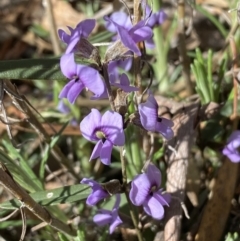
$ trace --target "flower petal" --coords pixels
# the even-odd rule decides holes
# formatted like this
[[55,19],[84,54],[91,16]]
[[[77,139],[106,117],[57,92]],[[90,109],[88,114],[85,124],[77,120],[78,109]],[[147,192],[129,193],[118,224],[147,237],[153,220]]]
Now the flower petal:
[[98,110],[93,108],[89,114],[81,121],[80,126],[80,130],[82,134],[84,137],[85,138],[90,141],[96,141],[100,140],[96,137],[95,133],[96,131],[100,125],[102,117],[99,111]]
[[59,95],[59,98],[67,98],[68,93],[69,91],[75,83],[75,80],[72,80],[70,81],[64,86]]
[[103,145],[102,140],[99,140],[95,146],[90,157],[89,161],[93,160],[91,159],[95,159],[99,157],[100,157],[101,152],[102,148]]
[[146,130],[151,131],[155,131],[156,126],[157,122],[158,114],[158,106],[156,101],[152,94],[149,94],[149,96],[146,102],[144,103],[139,104],[139,109],[140,119],[143,126]]
[[99,210],[99,213],[97,214],[93,217],[93,221],[99,226],[103,226],[111,223],[112,217],[112,212],[108,210]]
[[112,214],[112,218],[109,230],[109,233],[112,234],[117,226],[122,223],[122,221],[119,216],[118,214],[118,210],[117,209],[113,209]]
[[174,135],[174,133],[172,129],[170,128],[173,126],[173,122],[172,121],[162,117],[160,118],[158,118],[158,120],[156,124],[155,131],[159,132],[168,140],[172,139],[172,138]]
[[109,194],[104,190],[100,184],[95,181],[91,179],[85,178],[84,177],[80,183],[87,184],[92,188],[92,192],[88,197],[86,201],[87,204],[91,206],[93,206],[99,202],[101,200],[109,196]]
[[153,196],[149,198],[143,203],[143,208],[146,213],[151,216],[155,219],[160,220],[164,217],[164,209],[161,203]]
[[92,92],[94,93],[96,97],[97,97],[103,94],[105,90],[105,86],[101,77],[98,71],[95,69],[88,66],[82,66],[84,67],[80,68],[77,74],[85,86],[86,87]]
[[74,79],[72,78],[76,77],[77,73],[77,64],[76,64],[74,59],[74,55],[73,53],[71,54],[65,54],[61,57],[60,62],[60,67],[63,74],[69,79]]
[[122,117],[119,113],[111,111],[106,111],[102,117],[101,124],[101,129],[104,133],[106,135],[106,139],[107,139],[113,143],[115,145],[121,146],[124,145],[125,141],[125,137],[123,129],[123,122]]
[[80,22],[76,27],[77,28],[81,28],[81,32],[82,36],[83,37],[87,38],[93,30],[95,26],[96,22],[96,20],[94,19],[87,19],[85,20]]
[[156,186],[158,188],[160,187],[161,181],[161,173],[159,169],[154,165],[150,163],[147,168],[146,173],[151,184],[151,186]]
[[164,193],[163,195],[161,190],[158,190],[158,191],[153,194],[153,195],[161,204],[161,205],[165,206],[169,206],[169,204],[171,200],[171,195],[168,193]]
[[75,82],[69,90],[67,96],[67,98],[71,104],[73,104],[81,92],[84,88],[84,86],[82,82],[80,81],[75,81]]
[[134,205],[139,206],[143,204],[146,200],[148,198],[151,187],[151,183],[148,176],[144,172],[144,174],[137,175],[132,181],[131,185],[131,189],[129,195],[131,201]]
[[111,156],[113,145],[110,141],[106,140],[105,140],[104,144],[102,146],[100,154],[100,158],[102,163],[106,165],[110,165],[111,163]]

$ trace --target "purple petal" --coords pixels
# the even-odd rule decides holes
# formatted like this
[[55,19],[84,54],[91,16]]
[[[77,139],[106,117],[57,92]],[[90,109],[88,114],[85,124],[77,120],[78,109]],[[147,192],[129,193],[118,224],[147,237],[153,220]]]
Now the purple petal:
[[144,172],[144,174],[137,175],[132,181],[131,185],[131,189],[129,195],[131,201],[134,205],[139,206],[143,204],[146,200],[148,198],[151,187],[151,183],[148,176]]
[[70,81],[64,86],[59,95],[59,98],[67,98],[67,95],[71,87],[75,84],[75,80],[72,80]]
[[131,32],[131,36],[134,42],[136,43],[146,40],[150,39],[153,35],[152,29],[150,27],[146,26],[142,27],[136,30],[132,33]]
[[95,146],[90,157],[89,161],[93,160],[91,159],[95,159],[99,157],[100,157],[102,149],[103,144],[102,140],[99,140]]
[[[168,140],[172,139],[172,138],[174,135],[174,133],[172,129],[170,128],[174,125],[172,121],[162,117],[160,118],[158,118],[158,122],[156,124],[156,128],[155,126],[156,130],[155,131],[159,132]],[[159,121],[160,120],[162,121]]]
[[79,81],[75,81],[75,82],[69,90],[67,96],[67,98],[71,104],[73,104],[81,92],[84,88],[84,87],[83,83]]
[[102,163],[106,165],[110,165],[111,163],[111,156],[113,145],[110,141],[106,140],[105,140],[104,144],[102,146],[100,154],[100,158]]
[[149,198],[144,202],[143,206],[144,210],[147,214],[151,216],[155,219],[160,220],[164,217],[164,209],[161,203],[153,196]]
[[238,150],[238,149],[240,146],[240,131],[234,131],[230,136],[228,139],[228,143],[227,144],[222,151],[223,155],[226,155],[231,161],[235,163],[240,162],[240,154]]
[[128,48],[128,49],[132,51],[139,56],[141,56],[141,52],[137,46],[135,42],[132,38],[132,36],[128,33],[129,32],[120,26],[117,26],[118,33],[121,40],[124,46]]
[[147,101],[144,103],[139,104],[139,109],[140,119],[143,126],[146,130],[151,131],[155,131],[156,126],[157,122],[158,114],[158,106],[156,101],[154,97],[150,94]]
[[129,17],[125,12],[119,11],[118,12],[114,12],[110,17],[110,18],[105,16],[104,19],[106,22],[105,26],[108,31],[115,33],[117,32],[117,30],[113,22],[117,23],[121,26],[128,30],[132,27],[132,25],[131,21]]
[[164,193],[163,195],[161,190],[156,191],[158,192],[153,193],[153,195],[161,204],[161,205],[165,206],[169,206],[169,204],[171,200],[171,195],[168,193]]
[[77,64],[76,64],[74,59],[74,55],[73,53],[71,54],[65,54],[61,57],[60,62],[60,67],[63,74],[69,79],[74,79],[72,78],[76,77],[77,73]]
[[100,76],[99,72],[95,69],[88,66],[81,66],[81,68],[79,68],[79,70],[77,74],[85,86],[86,87],[92,92],[96,95],[94,96],[97,97],[103,94],[105,90],[105,86]]
[[95,205],[96,204],[101,200],[104,199],[110,195],[103,189],[101,185],[94,181],[94,180],[86,178],[83,178],[81,182],[81,183],[86,184],[87,184],[92,188],[92,192],[88,197],[86,201],[87,204],[91,206]]
[[240,131],[234,131],[230,136],[227,141],[227,143],[229,143],[235,140],[237,140],[239,144],[238,145],[236,141],[236,145],[237,144],[235,148],[239,147],[240,143]]
[[112,221],[110,225],[109,232],[111,234],[112,234],[117,226],[122,223],[122,221],[118,215],[118,211],[117,209],[113,209],[112,214]]
[[146,173],[151,184],[151,186],[156,186],[154,187],[159,188],[161,183],[161,173],[159,169],[154,165],[150,163],[147,168]]
[[64,30],[60,29],[58,31],[58,35],[62,42],[66,43],[67,45],[69,43],[70,37]]
[[65,52],[66,54],[73,53],[76,46],[79,41],[80,41],[82,33],[81,29],[75,29],[72,33],[71,37],[70,35],[68,46]]
[[91,109],[91,112],[81,121],[80,126],[80,130],[82,134],[84,137],[85,138],[90,141],[98,141],[99,139],[97,138],[95,133],[97,129],[100,125],[102,117],[100,113],[97,109]]
[[104,133],[106,135],[106,139],[107,139],[113,143],[115,145],[119,146],[123,146],[125,142],[125,137],[123,129],[123,122],[122,117],[119,113],[111,111],[107,111],[102,117],[101,124],[101,129]]
[[112,212],[108,210],[99,210],[100,213],[96,214],[93,218],[93,221],[99,226],[103,226],[111,223],[112,217]]
[[83,37],[87,38],[90,34],[94,28],[96,23],[96,20],[94,19],[87,19],[79,23],[76,27],[77,28],[81,28],[81,32],[82,36]]

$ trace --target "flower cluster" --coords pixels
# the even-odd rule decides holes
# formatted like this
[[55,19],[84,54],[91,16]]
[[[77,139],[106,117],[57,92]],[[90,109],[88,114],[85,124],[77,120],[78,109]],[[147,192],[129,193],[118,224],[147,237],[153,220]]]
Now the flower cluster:
[[[79,94],[85,89],[91,91],[93,95],[91,99],[107,98],[110,92],[106,87],[107,86],[113,90],[117,88],[115,96],[110,96],[110,99],[119,99],[119,90],[126,96],[130,93],[139,90],[135,86],[131,86],[129,78],[126,73],[119,73],[119,68],[121,68],[126,72],[131,69],[132,61],[131,57],[133,52],[140,56],[141,52],[138,47],[137,43],[144,41],[152,41],[152,29],[155,24],[161,24],[165,17],[162,11],[150,16],[146,7],[147,14],[147,18],[142,20],[135,25],[132,24],[130,17],[123,12],[118,12],[113,14],[109,17],[104,17],[107,29],[116,34],[113,39],[114,43],[107,50],[104,61],[102,61],[97,49],[88,41],[88,37],[95,27],[95,20],[91,19],[80,22],[75,28],[68,27],[70,33],[68,34],[62,30],[58,32],[60,39],[67,45],[65,53],[60,60],[60,67],[63,74],[69,81],[63,88],[59,95],[60,98],[67,98],[72,105],[75,102]],[[120,111],[116,108],[107,111],[102,115],[99,110],[92,108],[90,113],[83,118],[80,124],[80,130],[83,137],[89,141],[97,143],[96,144],[88,161],[99,158],[104,165],[111,165],[111,156],[114,146],[125,146],[125,138],[124,129],[128,127],[128,124],[136,124],[129,119],[132,113],[128,113],[127,102],[125,112]],[[129,198],[134,205],[138,206],[142,205],[145,213],[151,216],[155,219],[162,219],[164,215],[164,211],[163,206],[168,206],[170,201],[170,195],[162,192],[160,188],[161,180],[161,174],[158,168],[152,164],[149,164],[145,173],[138,175],[132,180]],[[116,192],[112,194],[101,184],[91,179],[84,178],[80,183],[89,185],[93,190],[85,202],[92,207],[100,201],[110,197],[114,194],[116,197],[116,201],[112,210],[100,210],[93,218],[94,222],[100,226],[110,224],[110,233],[112,233],[116,227],[122,223],[118,213],[120,202],[120,194]],[[153,95],[149,92],[147,101],[139,104],[136,109],[139,126],[148,131],[161,133],[164,138],[168,140],[173,137],[173,121],[158,116],[158,105]],[[121,43],[125,49],[123,53],[119,53],[116,43]],[[83,64],[77,61],[79,56],[88,60],[88,64]],[[110,50],[116,52],[113,59],[107,57]],[[104,70],[107,65],[107,77]]]

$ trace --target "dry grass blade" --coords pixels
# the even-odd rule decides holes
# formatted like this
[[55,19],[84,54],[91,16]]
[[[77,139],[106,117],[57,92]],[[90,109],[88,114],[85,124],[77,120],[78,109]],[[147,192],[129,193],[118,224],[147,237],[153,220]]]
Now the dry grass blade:
[[[51,142],[51,138],[43,126],[32,112],[32,109],[36,112],[41,116],[39,112],[31,105],[25,97],[25,96],[19,94],[16,88],[12,85],[10,81],[6,80],[2,80],[3,82],[3,87],[4,89],[12,99],[13,100],[13,104],[22,112],[23,112],[26,117],[26,119],[25,119],[33,128],[39,135],[43,140],[49,144]],[[77,174],[75,172],[72,166],[69,162],[69,161],[64,155],[60,149],[57,145],[55,145],[52,150],[52,152],[55,157],[60,164],[61,166],[63,162],[63,165],[68,168],[69,172],[78,180],[79,178]],[[51,125],[49,125],[52,129]],[[56,133],[54,129],[54,133]]]
[[16,214],[19,210],[20,209],[15,209],[15,210],[5,217],[0,219],[0,222],[6,221],[7,220]]

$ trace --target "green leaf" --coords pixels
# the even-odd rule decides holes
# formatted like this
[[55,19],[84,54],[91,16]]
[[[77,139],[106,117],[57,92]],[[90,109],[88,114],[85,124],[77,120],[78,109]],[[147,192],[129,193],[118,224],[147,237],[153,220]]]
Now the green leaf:
[[[62,203],[69,203],[77,201],[85,200],[88,196],[90,194],[91,190],[88,185],[78,184],[77,185],[67,186],[51,190],[49,190],[41,191],[30,194],[31,197],[42,206],[51,206],[56,205]],[[0,208],[5,209],[14,209],[18,208],[23,204],[16,199],[12,199],[12,200],[0,204]]]
[[29,79],[50,80],[66,80],[66,78],[61,72],[59,64],[60,60],[55,58],[51,58],[53,59],[28,59],[14,60],[0,61],[0,79]]
[[51,150],[55,145],[58,141],[61,136],[61,135],[63,131],[66,127],[68,124],[68,122],[66,122],[60,130],[52,139],[50,144],[47,144],[47,146],[44,154],[40,164],[40,168],[39,175],[41,180],[44,180],[45,168],[45,166],[46,164]]

